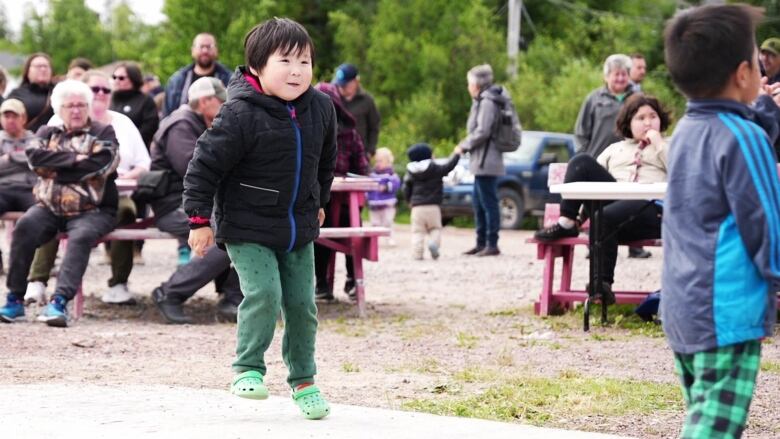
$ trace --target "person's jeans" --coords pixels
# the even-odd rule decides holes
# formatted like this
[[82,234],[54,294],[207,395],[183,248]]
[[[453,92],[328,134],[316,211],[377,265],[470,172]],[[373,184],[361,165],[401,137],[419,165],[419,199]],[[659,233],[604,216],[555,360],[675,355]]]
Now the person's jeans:
[[497,247],[500,224],[500,214],[498,202],[497,185],[497,176],[476,176],[474,181],[473,202],[475,217],[477,240],[477,247]]
[[[564,183],[577,182],[583,181],[590,182],[615,182],[615,178],[590,155],[581,153],[572,157],[567,166],[564,179]],[[563,199],[560,204],[560,215],[573,220],[577,219],[580,209],[585,200]]]
[[[165,296],[179,302],[184,302],[193,295],[201,288],[213,280],[215,281],[217,292],[223,294],[223,299],[229,300],[236,304],[240,303],[243,297],[241,290],[237,273],[231,266],[231,262],[226,251],[215,245],[207,248],[204,257],[193,257],[188,264],[179,266],[167,281],[163,282],[160,286]],[[178,209],[154,220],[159,230],[181,237],[186,237],[189,233],[189,219],[182,209]],[[216,282],[222,276],[222,282]]]
[[11,244],[10,265],[7,280],[7,289],[20,297],[24,295],[27,285],[27,276],[37,248],[55,237],[60,230],[68,233],[68,246],[61,265],[54,294],[62,295],[68,300],[73,299],[80,285],[88,263],[91,250],[99,238],[113,230],[115,219],[114,214],[96,210],[73,217],[58,217],[45,207],[33,206],[20,218],[15,227]]

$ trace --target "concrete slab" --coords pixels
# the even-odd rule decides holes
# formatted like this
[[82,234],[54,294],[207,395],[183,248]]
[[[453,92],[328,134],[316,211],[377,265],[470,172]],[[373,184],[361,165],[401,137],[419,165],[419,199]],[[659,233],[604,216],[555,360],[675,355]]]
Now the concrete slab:
[[164,386],[106,386],[66,384],[47,385],[0,385],[0,423],[5,438],[160,438],[215,439],[284,437],[289,438],[337,438],[341,439],[364,438],[428,438],[445,437],[449,439],[482,438],[497,439],[614,438],[618,436],[551,429],[474,419],[461,418],[334,404],[330,416],[320,421],[304,420],[290,399],[274,395],[264,402],[237,398],[224,391],[209,389],[176,388]]

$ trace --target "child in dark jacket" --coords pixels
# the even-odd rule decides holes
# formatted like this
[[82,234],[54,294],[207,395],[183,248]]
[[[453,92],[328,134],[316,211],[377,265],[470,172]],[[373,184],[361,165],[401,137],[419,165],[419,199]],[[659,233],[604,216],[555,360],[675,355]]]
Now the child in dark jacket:
[[776,294],[780,287],[780,187],[772,145],[777,136],[780,111],[769,95],[779,87],[767,87],[761,97],[760,68],[754,35],[762,14],[760,9],[744,5],[716,5],[683,10],[671,20],[665,31],[666,64],[672,80],[688,99],[685,115],[675,129],[669,148],[668,187],[664,203],[662,230],[664,257],[661,301],[664,331],[674,355],[676,369],[681,381],[687,412],[681,438],[739,438],[744,430],[760,364],[761,339],[772,335],[776,319]]
[[424,143],[419,143],[412,146],[407,152],[410,161],[407,166],[407,172],[404,179],[404,194],[411,208],[412,238],[412,257],[416,260],[422,260],[426,235],[428,236],[428,247],[431,256],[435,261],[439,257],[442,223],[440,206],[443,198],[443,185],[442,178],[452,171],[458,163],[461,151],[457,146],[448,163],[444,165],[439,165],[434,162],[431,147]]
[[311,87],[314,46],[304,27],[292,20],[275,18],[256,25],[244,38],[247,67],[239,66],[228,87],[228,99],[211,126],[199,139],[184,180],[184,208],[190,219],[191,229],[189,242],[194,252],[200,256],[216,240],[209,225],[213,209],[217,224],[216,243],[225,246],[238,275],[244,298],[238,310],[236,374],[230,391],[238,396],[253,399],[267,399],[265,353],[271,343],[280,311],[284,319],[283,360],[289,371],[287,381],[292,389],[292,397],[306,418],[317,419],[327,416],[331,408],[314,383],[316,368],[314,356],[317,325],[317,310],[314,299],[314,270],[313,243],[324,220],[323,205],[328,203],[336,158],[336,116],[331,99]]

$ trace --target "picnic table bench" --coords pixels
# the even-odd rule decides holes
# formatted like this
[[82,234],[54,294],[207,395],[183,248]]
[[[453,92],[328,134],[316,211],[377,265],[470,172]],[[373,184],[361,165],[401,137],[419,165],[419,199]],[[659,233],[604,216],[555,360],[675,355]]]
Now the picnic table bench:
[[[356,302],[359,316],[365,316],[365,283],[363,265],[363,260],[378,261],[378,237],[390,235],[390,229],[383,227],[361,227],[360,222],[360,207],[365,199],[365,191],[378,190],[378,182],[368,178],[335,178],[332,188],[332,196],[340,202],[332,204],[330,215],[338,215],[341,202],[348,204],[350,211],[350,227],[328,227],[320,229],[320,235],[316,242],[341,253],[352,256],[355,278],[357,298]],[[96,244],[107,241],[122,240],[177,239],[175,235],[161,231],[154,227],[154,218],[146,218],[131,224],[118,227],[100,239]],[[0,216],[7,225],[7,235],[9,244],[14,224],[25,212],[8,212]],[[83,314],[84,301],[82,289],[79,287],[74,302],[74,318],[78,320]],[[117,179],[118,190],[135,188],[135,181]],[[329,282],[333,282],[333,273],[335,269],[335,257],[330,260],[329,271]],[[67,234],[60,234],[59,238],[67,245]]]

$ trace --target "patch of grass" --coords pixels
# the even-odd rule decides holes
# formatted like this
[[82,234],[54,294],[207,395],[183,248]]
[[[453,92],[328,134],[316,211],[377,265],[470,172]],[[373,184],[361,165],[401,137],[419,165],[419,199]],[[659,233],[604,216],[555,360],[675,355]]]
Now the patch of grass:
[[401,339],[407,341],[416,340],[434,334],[441,334],[449,329],[442,323],[422,323],[401,327],[399,335]]
[[506,309],[492,311],[487,313],[488,316],[495,317],[512,317],[516,316],[521,312],[521,308],[510,308]]
[[611,336],[594,333],[591,334],[591,339],[595,341],[615,341],[615,338]]
[[413,369],[416,372],[426,374],[438,374],[442,372],[441,367],[439,363],[435,358],[427,357],[415,365]]
[[458,346],[464,348],[469,349],[473,349],[477,343],[478,337],[464,332],[459,332],[456,336]]
[[369,333],[369,329],[367,326],[371,323],[376,324],[376,321],[372,321],[369,319],[347,319],[342,316],[332,320],[322,320],[319,325],[325,329],[333,330],[335,333],[346,336],[359,338],[366,337]]
[[348,373],[356,373],[360,371],[360,367],[353,363],[349,362],[346,362],[342,364],[342,371]]
[[514,359],[513,354],[511,349],[505,347],[496,357],[496,364],[503,367],[510,367],[514,366]]
[[467,383],[490,382],[496,381],[499,377],[499,374],[495,371],[477,366],[470,366],[452,375],[454,379]]
[[780,374],[780,363],[771,361],[762,361],[760,367],[761,372],[764,372],[774,374]]
[[664,384],[642,381],[601,378],[585,378],[575,373],[552,378],[518,377],[502,381],[475,395],[462,398],[446,398],[420,399],[407,402],[402,405],[403,409],[443,415],[449,415],[506,421],[516,421],[538,425],[553,425],[561,420],[589,416],[620,417],[630,415],[649,415],[661,410],[682,410],[683,404],[679,388],[676,384]]

